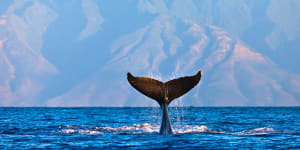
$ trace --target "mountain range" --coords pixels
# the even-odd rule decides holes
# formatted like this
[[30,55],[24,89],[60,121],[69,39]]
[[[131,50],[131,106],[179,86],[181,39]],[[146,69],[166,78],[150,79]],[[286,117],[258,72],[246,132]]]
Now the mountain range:
[[165,81],[183,76],[195,74],[198,70],[202,70],[203,75],[199,85],[186,95],[173,102],[171,106],[300,106],[300,71],[298,67],[299,61],[300,17],[299,12],[300,4],[297,0],[273,1],[269,0],[251,1],[228,1],[222,0],[216,1],[204,0],[200,1],[192,0],[183,1],[177,0],[170,1],[166,0],[116,1],[85,0],[79,1],[47,1],[20,0],[5,3],[1,1],[0,15],[0,106],[158,106],[155,102],[134,90],[128,83],[126,79],[126,71],[138,76],[147,76]]

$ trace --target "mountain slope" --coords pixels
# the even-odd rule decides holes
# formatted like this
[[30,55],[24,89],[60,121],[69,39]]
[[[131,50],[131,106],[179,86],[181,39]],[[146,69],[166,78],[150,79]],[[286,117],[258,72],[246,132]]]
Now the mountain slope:
[[203,78],[199,85],[185,96],[172,104],[211,106],[264,106],[299,106],[300,101],[299,52],[300,45],[299,14],[300,2],[295,0],[277,1],[264,0],[256,1],[233,1],[189,0],[185,1],[177,0],[170,1],[163,0],[119,1],[103,1],[86,0],[78,1],[45,1],[19,0],[8,3],[2,1],[0,18],[0,106],[7,106],[157,106],[154,101],[148,99],[130,87],[126,80],[126,72],[130,71],[136,76],[148,76],[165,81],[178,77],[193,74],[202,68]]
[[[118,106],[135,106],[154,105],[152,101],[147,102],[148,99],[130,87],[126,80],[126,71],[129,71],[136,75],[153,77],[165,81],[180,76],[193,74],[202,68],[203,73],[203,78],[199,85],[184,97],[184,104],[189,105],[220,106],[268,106],[299,105],[299,93],[289,89],[299,88],[299,75],[293,75],[281,70],[268,58],[259,53],[251,51],[249,47],[241,41],[220,28],[213,26],[202,26],[192,23],[176,22],[171,19],[159,17],[148,26],[114,41],[111,45],[112,58],[108,61],[107,65],[95,75],[77,86],[66,94],[48,101],[50,105],[67,105],[74,101],[82,102],[77,105]],[[111,80],[107,81],[101,77],[101,74],[108,71],[112,73]],[[173,32],[178,29],[183,32]],[[185,42],[187,40],[193,42]]]
[[56,14],[46,6],[37,2],[24,12],[24,17],[20,17],[13,13],[9,13],[14,9],[11,7],[6,15],[2,15],[0,19],[1,24],[0,37],[0,56],[1,64],[0,74],[1,78],[0,91],[0,106],[30,106],[41,105],[39,98],[39,94],[52,76],[58,73],[57,69],[43,57],[41,53],[42,37],[46,29],[48,24],[55,20]]

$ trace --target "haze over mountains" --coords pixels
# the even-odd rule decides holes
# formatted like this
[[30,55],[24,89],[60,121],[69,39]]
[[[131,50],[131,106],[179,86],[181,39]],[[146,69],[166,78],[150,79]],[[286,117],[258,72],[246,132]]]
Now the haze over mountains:
[[189,0],[185,1],[176,0],[172,1],[103,1],[99,0],[65,1],[50,1],[17,0],[9,2],[0,2],[0,106],[157,106],[154,101],[147,98],[130,87],[126,79],[126,71],[138,76],[150,76],[160,80],[166,81],[177,77],[194,74],[200,69],[204,72],[200,84],[184,97],[170,105],[217,106],[300,106],[300,71],[299,67],[300,45],[300,1],[294,0],[220,1],[212,1],[208,0],[196,1]]

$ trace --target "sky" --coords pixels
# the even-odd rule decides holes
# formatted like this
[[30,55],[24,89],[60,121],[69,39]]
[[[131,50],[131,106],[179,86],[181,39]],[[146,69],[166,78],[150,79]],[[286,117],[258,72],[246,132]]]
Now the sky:
[[187,94],[171,103],[171,106],[300,106],[300,71],[298,67],[300,52],[300,12],[300,2],[296,0],[265,0],[243,1],[236,0],[230,1],[212,1],[208,0],[198,1],[189,0],[185,1],[176,0],[172,1],[146,0],[137,1],[127,0],[122,1],[100,0],[44,1],[22,0],[0,1],[0,106],[114,106],[118,107],[127,106],[158,106],[156,102],[144,96],[131,87],[126,80],[126,73],[130,72],[137,76],[146,76],[165,81],[184,76],[195,75],[200,69],[204,73],[199,84]]

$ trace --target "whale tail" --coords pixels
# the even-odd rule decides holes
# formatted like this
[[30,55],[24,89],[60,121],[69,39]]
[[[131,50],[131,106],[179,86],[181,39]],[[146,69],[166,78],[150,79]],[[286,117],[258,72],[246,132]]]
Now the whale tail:
[[160,81],[151,78],[145,77],[134,77],[131,73],[127,72],[127,78],[130,84],[137,90],[147,96],[155,100],[161,105],[163,104],[161,103],[167,103],[168,106],[174,99],[175,99],[183,95],[193,88],[193,87],[197,85],[200,80],[202,75],[202,71],[200,70],[196,75],[183,77],[171,80],[164,83]]
[[166,134],[168,133],[172,133],[171,126],[169,122],[169,120],[167,112],[167,106],[175,99],[185,94],[186,93],[198,84],[200,80],[202,75],[202,71],[200,69],[196,75],[183,77],[171,80],[164,83],[160,81],[151,78],[145,77],[136,77],[132,75],[132,74],[128,72],[127,75],[127,79],[130,84],[137,90],[147,96],[153,99],[158,102],[162,110],[162,122],[161,126],[160,133]]

